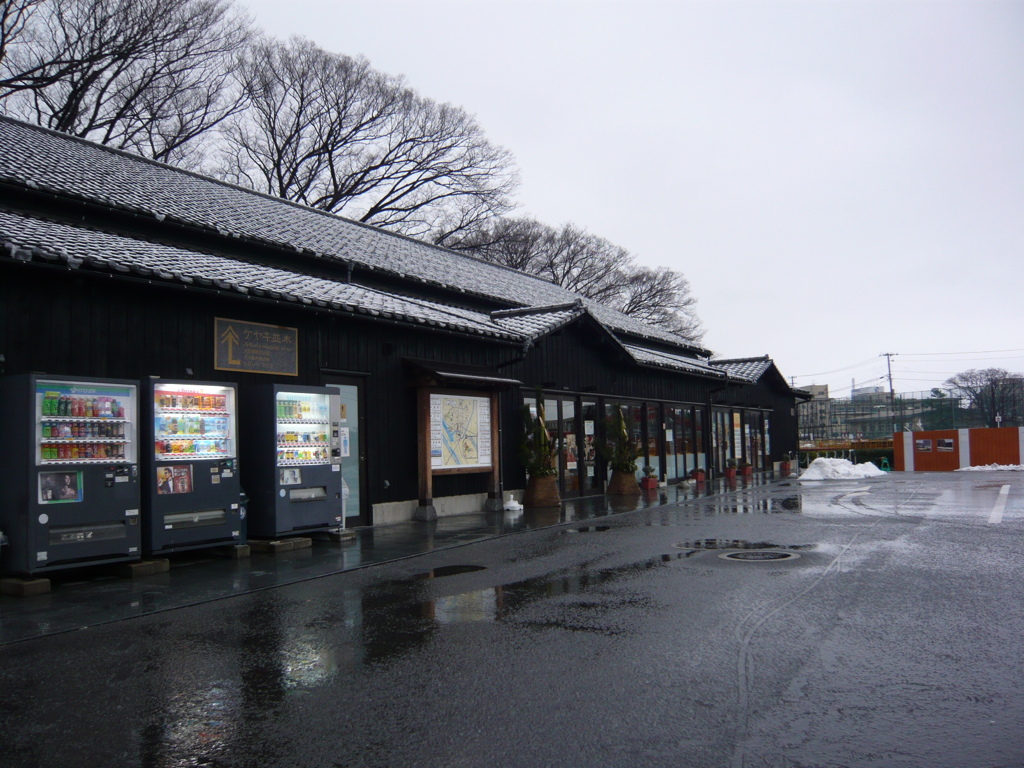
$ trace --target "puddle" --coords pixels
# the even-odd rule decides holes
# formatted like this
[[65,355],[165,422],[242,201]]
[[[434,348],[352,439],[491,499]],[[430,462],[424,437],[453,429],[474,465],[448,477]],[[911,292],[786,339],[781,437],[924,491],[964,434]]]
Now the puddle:
[[566,529],[560,531],[561,535],[565,535],[579,533],[587,533],[592,531],[597,532],[605,532],[611,529],[611,526],[604,525],[600,526],[595,526],[591,527],[587,526],[583,527]]
[[453,565],[449,566],[443,566],[436,568],[418,578],[438,578],[466,573],[476,572],[486,570],[486,566],[472,565]]
[[[679,553],[674,556],[663,555],[619,566],[572,570],[456,594],[428,597],[431,577],[484,570],[483,566],[449,566],[405,579],[381,583],[365,592],[361,601],[361,624],[364,663],[377,663],[403,654],[428,642],[441,626],[462,623],[503,621],[509,619],[532,603],[572,595],[581,595],[603,586],[637,577],[685,556]],[[606,613],[627,598],[601,596],[590,599],[586,598],[570,604],[560,603],[553,610],[571,613],[589,609],[591,615]],[[557,621],[523,622],[527,626],[607,633],[623,631],[598,622],[592,625]]]

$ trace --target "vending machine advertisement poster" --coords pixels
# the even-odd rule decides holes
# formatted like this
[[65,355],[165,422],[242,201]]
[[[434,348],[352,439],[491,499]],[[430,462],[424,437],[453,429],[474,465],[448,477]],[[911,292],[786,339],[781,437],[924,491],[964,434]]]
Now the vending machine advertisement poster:
[[157,491],[158,495],[191,493],[193,486],[191,465],[172,465],[158,468],[157,473]]
[[56,472],[40,472],[39,477],[39,503],[44,504],[49,504],[75,502],[80,502],[84,500],[82,471],[58,471]]

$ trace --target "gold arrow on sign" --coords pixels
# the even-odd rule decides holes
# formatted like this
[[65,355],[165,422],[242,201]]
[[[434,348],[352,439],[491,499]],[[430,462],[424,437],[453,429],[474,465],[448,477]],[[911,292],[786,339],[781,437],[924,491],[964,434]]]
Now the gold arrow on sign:
[[221,335],[221,341],[226,343],[228,348],[228,363],[234,365],[240,365],[241,361],[234,358],[234,345],[240,343],[240,338],[237,334],[232,326],[228,325],[226,330]]

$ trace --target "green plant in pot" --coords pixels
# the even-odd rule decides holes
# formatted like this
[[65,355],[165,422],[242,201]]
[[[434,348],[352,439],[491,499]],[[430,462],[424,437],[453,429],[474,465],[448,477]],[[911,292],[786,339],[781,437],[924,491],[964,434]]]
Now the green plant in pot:
[[620,405],[616,405],[608,424],[607,441],[603,452],[611,470],[611,475],[606,492],[611,495],[639,494],[640,489],[635,476],[637,469],[636,461],[640,454],[640,450],[630,438],[624,414]]
[[561,503],[557,479],[557,444],[551,439],[546,426],[544,406],[540,405],[535,416],[528,405],[523,407],[522,416],[523,432],[520,443],[520,455],[528,476],[523,502],[525,507],[544,507],[557,506]]
[[740,474],[747,475],[751,475],[752,473],[753,467],[751,463],[745,459],[740,459],[737,463],[737,467]]
[[726,460],[724,475],[727,479],[735,478],[737,473],[737,463],[735,459],[731,458]]

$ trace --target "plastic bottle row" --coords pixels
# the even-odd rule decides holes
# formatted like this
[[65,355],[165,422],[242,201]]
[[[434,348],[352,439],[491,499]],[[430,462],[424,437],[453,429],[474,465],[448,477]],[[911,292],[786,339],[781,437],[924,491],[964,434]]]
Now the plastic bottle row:
[[41,458],[44,462],[51,461],[94,460],[100,459],[117,460],[126,460],[126,449],[124,444],[105,443],[61,444],[43,443],[41,447]]
[[278,465],[284,465],[290,463],[325,463],[330,460],[329,447],[324,446],[322,447],[292,448],[285,449],[280,447],[277,453]]
[[97,397],[68,395],[53,391],[45,391],[41,405],[42,417],[110,418],[125,418],[125,404],[114,398],[101,396]]
[[163,409],[212,411],[226,412],[227,404],[227,396],[196,393],[173,393],[158,390],[155,394],[157,408]]
[[277,437],[277,441],[279,445],[286,445],[292,443],[317,443],[326,444],[328,439],[326,431],[306,431],[302,432],[294,431],[278,432]]
[[208,434],[227,435],[231,419],[227,417],[178,416],[156,416],[155,421],[155,430],[157,435],[166,436],[182,434],[193,435],[204,435]]
[[155,453],[159,456],[178,454],[205,455],[229,455],[230,441],[222,440],[198,440],[186,438],[175,438],[172,439],[155,440]]
[[313,401],[309,399],[296,400],[288,399],[277,399],[277,415],[278,419],[315,421],[326,422],[328,418],[328,408],[327,403],[320,400]]
[[87,422],[71,421],[59,422],[43,421],[40,426],[42,439],[84,439],[93,438],[126,439],[126,422],[101,422],[91,421]]

